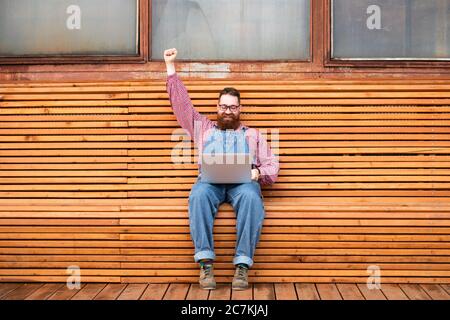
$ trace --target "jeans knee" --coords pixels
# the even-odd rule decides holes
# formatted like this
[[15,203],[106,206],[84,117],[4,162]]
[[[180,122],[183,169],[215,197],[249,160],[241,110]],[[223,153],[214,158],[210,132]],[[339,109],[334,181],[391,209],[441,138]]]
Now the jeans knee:
[[214,194],[212,190],[209,189],[207,185],[203,184],[198,184],[192,189],[189,195],[189,201],[204,201],[213,198]]
[[243,201],[253,203],[262,203],[262,198],[261,193],[257,190],[249,188],[242,191],[239,196],[241,201]]

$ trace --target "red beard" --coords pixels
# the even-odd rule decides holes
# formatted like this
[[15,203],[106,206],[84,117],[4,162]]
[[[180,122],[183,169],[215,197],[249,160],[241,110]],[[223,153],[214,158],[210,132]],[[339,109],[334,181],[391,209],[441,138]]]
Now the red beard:
[[236,129],[239,127],[240,123],[240,119],[239,115],[229,114],[221,114],[223,115],[218,114],[217,119],[217,123],[219,127],[223,130],[230,129]]

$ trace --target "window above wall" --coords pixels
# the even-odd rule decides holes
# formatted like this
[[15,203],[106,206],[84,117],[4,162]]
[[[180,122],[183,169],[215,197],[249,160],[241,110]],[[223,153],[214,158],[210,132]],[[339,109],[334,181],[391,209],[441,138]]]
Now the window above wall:
[[413,62],[423,63],[425,61],[440,63],[450,60],[450,0],[332,0],[329,10],[330,16],[330,56],[329,62],[353,62],[357,64],[371,61],[386,62],[398,65],[403,61],[409,65]]
[[195,1],[185,0],[152,0],[152,23],[151,42],[152,46],[151,59],[161,60],[164,49],[175,47],[179,49],[181,60],[210,61],[248,61],[309,60],[311,56],[310,43],[310,0],[199,0]]

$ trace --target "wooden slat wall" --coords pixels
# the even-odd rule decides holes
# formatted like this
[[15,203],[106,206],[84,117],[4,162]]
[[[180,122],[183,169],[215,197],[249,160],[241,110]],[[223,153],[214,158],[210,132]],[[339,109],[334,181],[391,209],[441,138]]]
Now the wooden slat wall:
[[[367,282],[368,266],[379,265],[383,282],[450,283],[450,82],[421,80],[351,81],[235,81],[186,81],[192,100],[199,110],[213,118],[218,91],[225,86],[233,85],[242,91],[243,121],[250,126],[268,130],[268,140],[272,138],[270,133],[280,130],[279,151],[281,166],[279,181],[273,186],[264,188],[267,216],[249,280],[256,282]],[[170,136],[178,126],[170,108],[164,82],[128,82],[80,83],[0,83],[0,281],[66,281],[68,266],[76,265],[81,268],[82,281],[103,282],[197,282],[198,268],[193,261],[193,247],[190,239],[187,210],[187,196],[197,174],[196,166],[191,163],[175,164],[171,162],[171,151],[180,142]],[[215,239],[217,256],[216,275],[219,282],[231,280],[235,237],[234,214],[229,205],[223,205],[216,220]]]

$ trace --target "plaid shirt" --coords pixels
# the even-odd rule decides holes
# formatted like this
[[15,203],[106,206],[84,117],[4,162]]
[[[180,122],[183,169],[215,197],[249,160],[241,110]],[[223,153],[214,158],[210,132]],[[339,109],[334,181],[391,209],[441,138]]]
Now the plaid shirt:
[[[166,86],[173,111],[180,126],[187,131],[189,135],[196,145],[200,154],[202,153],[203,145],[216,126],[217,122],[209,120],[206,116],[202,115],[194,108],[189,96],[186,88],[181,80],[176,73],[167,77]],[[269,145],[266,140],[258,130],[253,128],[249,128],[241,124],[237,130],[241,130],[246,127],[245,135],[250,151],[255,161],[254,164],[260,171],[260,177],[258,181],[261,185],[269,185],[274,183],[277,178],[279,170],[279,163],[278,159],[272,152]]]

